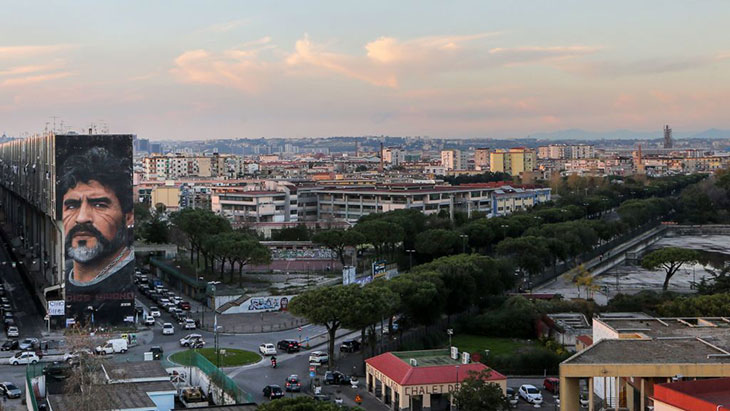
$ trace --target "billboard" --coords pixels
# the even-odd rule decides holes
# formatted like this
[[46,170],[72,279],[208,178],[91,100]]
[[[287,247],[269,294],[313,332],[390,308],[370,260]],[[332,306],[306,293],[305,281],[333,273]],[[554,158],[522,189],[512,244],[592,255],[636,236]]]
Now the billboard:
[[74,323],[85,325],[112,325],[134,320],[134,302],[133,279],[134,270],[133,229],[134,224],[132,178],[132,135],[57,135],[55,142],[56,186],[56,209],[57,219],[62,222],[62,236],[64,240],[65,264],[65,295],[67,324]]

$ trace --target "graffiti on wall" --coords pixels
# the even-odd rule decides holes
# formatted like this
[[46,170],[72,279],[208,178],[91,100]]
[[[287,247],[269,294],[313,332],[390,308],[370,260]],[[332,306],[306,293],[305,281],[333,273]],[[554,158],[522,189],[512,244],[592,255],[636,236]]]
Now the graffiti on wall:
[[247,306],[247,311],[251,312],[270,311],[288,311],[288,304],[292,296],[271,296],[269,297],[254,297],[248,300],[246,304]]

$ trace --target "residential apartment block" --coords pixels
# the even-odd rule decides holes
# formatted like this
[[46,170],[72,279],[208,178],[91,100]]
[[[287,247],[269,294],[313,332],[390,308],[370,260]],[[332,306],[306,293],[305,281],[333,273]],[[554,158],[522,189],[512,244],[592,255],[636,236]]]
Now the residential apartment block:
[[490,170],[493,172],[501,172],[516,176],[526,171],[535,171],[537,164],[537,158],[534,150],[523,147],[516,147],[508,150],[500,149],[494,151],[490,153]]
[[353,188],[343,187],[314,189],[318,202],[318,220],[339,219],[355,223],[360,217],[374,213],[391,211],[401,209],[415,209],[427,214],[436,214],[443,211],[452,216],[457,211],[465,212],[470,214],[475,211],[484,212],[490,217],[504,215],[533,206],[550,200],[550,189],[518,186],[512,186],[507,183],[485,183],[454,186],[437,186],[433,184],[401,184],[379,185],[372,187]]
[[383,149],[382,155],[384,163],[390,166],[398,166],[405,161],[405,153],[398,148],[389,147]]
[[462,154],[461,150],[454,149],[450,149],[441,151],[441,163],[443,167],[447,170],[462,170]]

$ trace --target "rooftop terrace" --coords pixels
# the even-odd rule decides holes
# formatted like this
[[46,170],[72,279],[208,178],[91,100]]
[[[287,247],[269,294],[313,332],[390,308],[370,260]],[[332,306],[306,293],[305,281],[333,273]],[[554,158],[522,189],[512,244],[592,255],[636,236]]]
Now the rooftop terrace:
[[454,365],[459,365],[461,361],[453,360],[450,356],[450,351],[447,349],[438,349],[436,350],[404,351],[398,352],[392,352],[392,354],[406,363],[410,365],[410,359],[416,359],[418,366],[422,367],[427,366]]

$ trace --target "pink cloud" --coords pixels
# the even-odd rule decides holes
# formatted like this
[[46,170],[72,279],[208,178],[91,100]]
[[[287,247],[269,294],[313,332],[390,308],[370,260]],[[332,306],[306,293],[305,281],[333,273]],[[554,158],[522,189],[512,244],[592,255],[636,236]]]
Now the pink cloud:
[[395,88],[399,86],[402,79],[464,71],[481,71],[516,64],[523,64],[581,56],[594,53],[601,48],[586,46],[525,47],[506,48],[502,47],[488,49],[484,40],[498,35],[500,33],[478,33],[462,36],[433,36],[404,40],[383,36],[364,45],[366,55],[355,55],[328,51],[325,46],[313,43],[307,35],[296,42],[295,51],[286,60],[290,66],[299,67],[308,66],[332,72],[351,78],[367,82],[374,85]]
[[363,58],[359,58],[347,55],[328,52],[321,47],[312,43],[306,35],[305,38],[297,41],[295,45],[295,52],[289,55],[285,61],[291,66],[296,66],[307,65],[333,72],[378,86],[397,87],[397,79],[395,75],[379,68],[374,67],[370,64],[364,66],[365,62]]
[[6,87],[17,86],[22,86],[54,80],[65,78],[75,74],[71,72],[58,72],[56,73],[52,73],[21,77],[10,78],[0,82],[0,86]]
[[170,71],[178,80],[185,83],[206,84],[235,88],[248,93],[259,93],[267,82],[272,66],[259,57],[260,51],[270,48],[265,46],[271,39],[265,38],[253,43],[248,43],[257,47],[246,49],[230,49],[219,53],[215,53],[200,49],[187,51],[178,56],[174,61],[175,65]]

